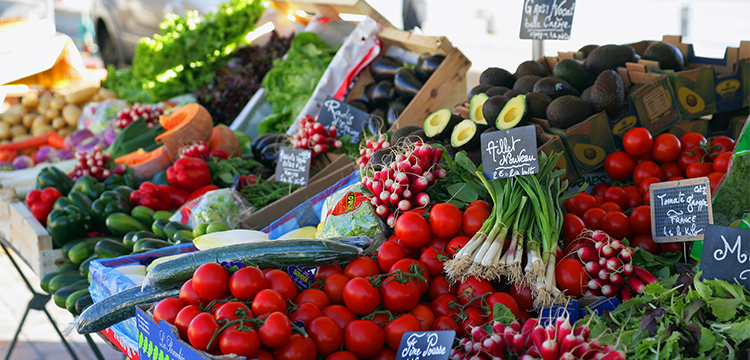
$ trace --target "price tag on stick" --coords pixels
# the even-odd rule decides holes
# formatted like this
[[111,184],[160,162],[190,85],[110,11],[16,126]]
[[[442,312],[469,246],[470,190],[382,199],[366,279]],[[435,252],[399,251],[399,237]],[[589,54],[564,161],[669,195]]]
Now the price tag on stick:
[[455,336],[455,331],[450,330],[446,331],[433,331],[405,332],[402,337],[396,356],[396,360],[446,360],[449,358]]
[[703,273],[702,279],[718,279],[725,280],[731,283],[735,282],[735,280],[750,290],[750,229],[746,229],[714,225],[708,225],[705,234],[703,245],[700,268]]
[[520,39],[547,40],[568,40],[570,37],[575,9],[576,0],[525,0],[523,6],[520,34]]
[[481,134],[481,144],[483,171],[486,178],[491,180],[495,179],[534,174],[539,172],[536,131],[534,125],[530,125]]
[[337,137],[339,138],[350,134],[350,142],[356,144],[360,141],[370,116],[371,115],[355,107],[349,105],[330,96],[328,96],[323,104],[318,120],[319,123],[326,127],[333,125],[337,130]]
[[296,185],[307,186],[309,181],[312,150],[287,147],[283,146],[279,148],[279,156],[276,167],[276,180],[288,183],[292,185]]
[[659,243],[703,240],[708,225],[713,223],[712,208],[710,189],[710,180],[706,177],[658,183],[650,185],[650,198],[652,235],[655,242]]

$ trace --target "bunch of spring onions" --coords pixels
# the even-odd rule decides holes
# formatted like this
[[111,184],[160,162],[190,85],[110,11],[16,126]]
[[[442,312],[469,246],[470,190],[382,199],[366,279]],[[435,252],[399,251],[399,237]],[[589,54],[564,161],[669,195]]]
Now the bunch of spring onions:
[[[562,212],[559,204],[578,193],[561,195],[567,186],[567,181],[561,181],[562,170],[552,171],[561,154],[553,153],[549,157],[543,153],[539,157],[540,171],[536,174],[489,180],[480,171],[476,173],[489,192],[494,203],[493,211],[477,233],[472,238],[455,256],[445,264],[446,271],[452,279],[461,281],[471,276],[492,280],[497,280],[503,277],[510,283],[521,283],[530,286],[536,297],[535,306],[542,308],[564,301],[564,295],[556,288],[555,281],[556,252],[562,224]],[[521,265],[526,254],[526,266]],[[510,242],[509,246],[505,247],[506,240]]]

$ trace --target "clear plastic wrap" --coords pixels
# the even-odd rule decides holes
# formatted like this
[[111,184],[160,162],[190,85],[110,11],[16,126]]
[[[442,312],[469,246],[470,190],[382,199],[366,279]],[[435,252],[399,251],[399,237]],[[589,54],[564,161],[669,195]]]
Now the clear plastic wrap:
[[354,236],[365,236],[374,240],[371,249],[375,249],[386,240],[386,227],[382,220],[376,213],[370,201],[371,195],[360,182],[359,182],[336,192],[326,200],[322,210],[321,218],[323,222],[318,229],[316,236],[320,238],[328,238]]
[[106,131],[112,120],[116,118],[121,111],[129,107],[129,104],[124,100],[115,100],[109,99],[103,101],[90,103],[84,107],[84,108],[78,122],[78,129],[87,129],[96,134],[103,133]]
[[170,219],[170,221],[180,222],[194,228],[200,224],[207,223],[222,222],[231,228],[233,228],[247,215],[256,210],[241,195],[238,191],[232,188],[226,188],[208,192],[196,199],[190,201],[183,205]]
[[750,121],[747,121],[737,141],[729,163],[728,170],[724,176],[720,185],[713,196],[712,201],[713,219],[715,225],[729,226],[736,221],[743,218],[743,214],[750,211],[750,131],[748,131],[748,125]]

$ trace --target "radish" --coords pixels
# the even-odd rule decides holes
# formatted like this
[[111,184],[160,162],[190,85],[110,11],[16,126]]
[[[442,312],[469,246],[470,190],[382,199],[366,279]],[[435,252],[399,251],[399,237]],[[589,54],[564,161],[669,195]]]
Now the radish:
[[646,285],[649,284],[658,282],[658,279],[652,274],[649,271],[642,267],[633,265],[633,274],[641,281]]
[[503,334],[505,330],[505,326],[500,322],[494,322],[492,326],[493,332],[496,334]]
[[599,271],[601,270],[601,266],[596,262],[595,261],[591,261],[587,263],[586,263],[584,267],[587,273],[591,276],[598,276]]
[[621,288],[621,287],[625,286],[626,281],[624,276],[618,273],[614,273],[610,274],[610,282],[614,285]]
[[604,280],[599,278],[595,278],[590,280],[587,284],[588,288],[592,290],[600,290],[603,285],[607,284],[607,280]]
[[482,342],[482,346],[485,351],[490,355],[494,357],[503,357],[505,354],[505,349],[504,345],[501,341],[497,342],[491,338],[487,338]]
[[405,189],[402,194],[402,196],[406,199],[411,199],[412,195],[412,191],[408,189]]
[[609,280],[609,274],[606,269],[607,268],[602,268],[599,273],[598,275],[599,279],[607,281]]
[[443,153],[443,150],[440,148],[434,148],[436,149],[432,149],[432,164],[437,164],[441,161]]
[[624,248],[620,250],[620,258],[624,261],[632,261],[634,255],[634,251],[632,248],[628,247],[624,247]]
[[623,275],[628,276],[630,276],[633,272],[633,266],[632,262],[628,262],[624,264],[623,263],[622,271]]
[[559,354],[556,340],[552,339],[549,339],[544,341],[540,349],[541,356],[543,360],[557,360]]
[[603,357],[602,356],[602,360],[625,360],[625,353],[622,351],[617,350],[619,351],[614,351],[610,352]]
[[410,201],[406,199],[403,199],[398,202],[398,206],[397,206],[399,211],[404,212],[411,210],[412,206],[411,202]]
[[569,334],[562,338],[562,339],[560,343],[559,350],[562,353],[567,353],[573,351],[574,348],[578,345],[577,338],[574,334]]
[[573,353],[577,359],[584,359],[589,352],[591,351],[591,347],[589,343],[588,342],[584,342],[580,344],[574,349]]
[[379,196],[380,200],[384,203],[389,203],[391,194],[389,191],[385,190],[383,190],[380,194]]
[[419,176],[420,177],[416,177],[414,181],[412,182],[410,186],[410,190],[414,193],[420,193],[424,192],[429,185],[429,183],[425,177]]
[[570,352],[565,352],[560,355],[560,360],[574,360],[577,358]]
[[424,172],[424,173],[423,177],[427,180],[428,184],[432,185],[434,183],[435,179],[434,175],[430,172]]
[[618,271],[622,266],[622,262],[619,258],[615,257],[611,257],[606,260],[605,268],[610,271],[613,272]]
[[[572,333],[573,329],[567,318],[562,317],[558,317],[556,321],[556,327],[557,331],[555,339],[562,339],[566,337],[568,335]],[[560,319],[562,319],[562,321],[560,324]]]
[[637,294],[643,294],[645,289],[645,284],[636,276],[630,276],[627,280],[626,282],[629,287]]
[[432,149],[429,145],[425,144],[421,146],[416,150],[415,151],[418,155],[421,161],[425,166],[430,167],[428,166],[432,164]]
[[615,250],[613,248],[610,244],[606,244],[600,249],[599,253],[603,256],[607,258],[610,258],[616,256],[615,254]]
[[590,262],[597,261],[599,260],[599,256],[595,250],[590,248],[585,247],[581,247],[577,250],[577,254],[580,260],[584,262]]
[[625,247],[624,245],[621,241],[617,239],[613,239],[610,243],[610,246],[616,251],[623,249]]
[[587,289],[584,293],[585,296],[600,296],[602,295],[600,290],[598,289]]
[[[516,321],[514,321],[509,324],[510,325],[508,326],[516,332],[520,332],[522,329],[522,327],[520,323]],[[533,319],[531,320],[536,321],[537,320]],[[530,320],[527,320],[528,323]]]
[[598,263],[600,266],[601,267],[605,267],[607,259],[606,257],[601,257],[600,259],[599,257]]
[[392,187],[394,182],[392,179],[386,179],[384,183],[385,188],[388,189]]
[[390,190],[392,193],[393,194],[398,194],[399,196],[403,193],[404,187],[400,183],[396,182],[394,182],[390,189]]
[[437,179],[442,179],[446,177],[447,175],[447,171],[444,169],[440,168],[432,172],[433,176]]
[[389,198],[390,204],[395,207],[398,206],[399,202],[401,199],[401,197],[396,193],[391,193],[390,197]]
[[386,218],[390,214],[390,210],[387,206],[383,205],[379,205],[378,207],[377,205],[376,211],[377,215],[382,218]]
[[536,345],[532,345],[526,352],[527,355],[530,355],[537,359],[540,358],[541,358],[541,353],[540,355],[539,349]]
[[398,170],[402,172],[408,173],[411,172],[412,168],[412,165],[407,161],[403,161],[399,163],[398,164]]
[[430,202],[430,198],[428,194],[423,192],[421,192],[414,197],[414,202],[420,207],[424,207],[428,206]]
[[416,165],[412,165],[410,170],[411,172],[412,173],[416,175],[422,175],[424,172],[423,168],[419,165],[415,164]]
[[337,136],[337,128],[334,126],[330,126],[329,131],[328,129],[329,135],[329,137],[334,138],[338,137]]
[[471,329],[471,336],[473,341],[477,342],[481,342],[489,338],[489,335],[485,329],[479,326],[478,326]]
[[631,292],[629,287],[627,286],[626,286],[622,288],[620,295],[623,301],[627,301],[631,299],[632,297],[632,292]]
[[592,232],[591,231],[590,238],[596,242],[602,242],[606,240],[610,239],[609,235],[605,232],[601,230],[596,230]]
[[532,339],[532,344],[536,345],[537,348],[541,348],[541,346],[545,340],[549,339],[547,332],[547,330],[543,327],[539,325],[533,329],[531,334],[530,335],[531,341]]
[[619,289],[615,286],[611,284],[604,284],[601,289],[602,295],[608,297],[612,297],[616,296],[619,291]]
[[591,331],[591,330],[588,326],[584,325],[580,325],[574,330],[574,334],[577,338],[579,336],[581,337],[579,341],[579,343],[580,343],[588,339],[590,335]]
[[392,228],[395,227],[397,219],[395,213],[391,213],[388,217],[386,221],[386,224],[390,227]]
[[397,182],[402,185],[408,185],[409,183],[407,174],[402,172],[397,172],[394,176],[394,181]]

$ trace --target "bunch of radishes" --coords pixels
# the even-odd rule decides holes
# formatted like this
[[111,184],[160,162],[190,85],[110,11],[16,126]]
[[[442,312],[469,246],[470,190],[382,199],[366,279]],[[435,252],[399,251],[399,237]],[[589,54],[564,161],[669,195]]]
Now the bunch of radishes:
[[452,350],[450,360],[508,359],[515,358],[522,360],[538,359],[551,360],[586,359],[609,360],[625,359],[625,353],[611,345],[601,345],[597,339],[590,339],[590,329],[585,325],[580,325],[573,329],[567,318],[560,316],[552,323],[544,327],[535,319],[529,319],[522,326],[515,321],[506,326],[499,322],[495,322],[492,327],[493,333],[489,334],[483,327],[476,327],[472,329],[471,338],[464,338],[460,340],[459,347]]
[[362,169],[367,165],[370,159],[376,151],[381,150],[379,149],[389,148],[390,144],[387,140],[387,136],[381,133],[377,138],[367,139],[364,147],[360,151],[360,156],[356,161],[359,168]]
[[138,103],[135,103],[132,107],[124,109],[118,115],[114,121],[115,126],[121,129],[123,129],[128,126],[132,122],[141,118],[145,118],[147,122],[147,126],[150,128],[157,124],[160,116],[163,114],[165,109],[163,103],[152,105],[146,105]]
[[635,294],[643,294],[645,285],[659,281],[656,277],[647,270],[633,264],[634,250],[620,241],[609,236],[606,232],[599,230],[587,230],[581,240],[581,244],[576,253],[578,257],[584,264],[585,271],[593,278],[588,282],[588,289],[586,295],[613,297],[619,294],[624,301],[629,300]]
[[111,171],[106,167],[111,155],[103,153],[100,147],[96,146],[91,153],[81,151],[77,151],[75,155],[77,162],[69,175],[72,179],[76,180],[82,176],[89,175],[101,181],[107,178],[111,175]]
[[308,115],[299,120],[297,133],[293,136],[293,145],[295,148],[308,149],[312,151],[311,165],[315,163],[317,157],[326,153],[333,149],[333,150],[341,148],[343,145],[342,141],[336,139],[337,135],[337,130],[333,125],[327,129],[313,118]]
[[439,163],[442,158],[442,149],[432,147],[417,140],[413,145],[408,144],[404,145],[406,151],[395,156],[394,161],[389,163],[381,169],[373,172],[373,176],[364,176],[361,183],[373,193],[372,203],[376,208],[376,213],[385,220],[389,227],[395,227],[396,221],[400,214],[416,208],[429,206],[430,198],[426,191],[437,179],[442,179],[447,175],[446,170],[440,168]]
[[180,158],[185,157],[192,157],[202,159],[205,161],[209,159],[210,155],[209,147],[205,141],[201,141],[183,148],[180,152]]

